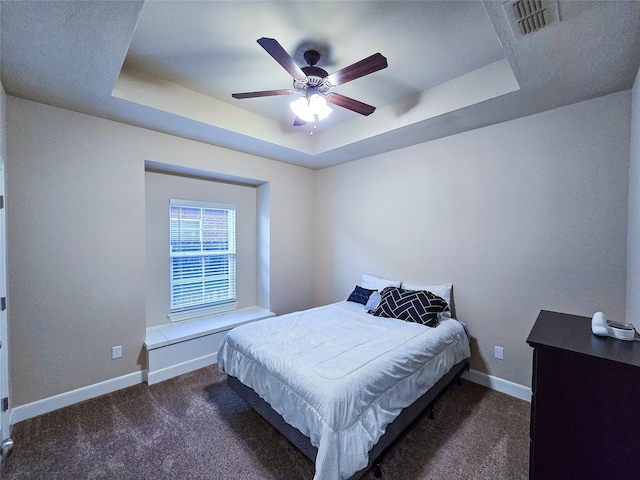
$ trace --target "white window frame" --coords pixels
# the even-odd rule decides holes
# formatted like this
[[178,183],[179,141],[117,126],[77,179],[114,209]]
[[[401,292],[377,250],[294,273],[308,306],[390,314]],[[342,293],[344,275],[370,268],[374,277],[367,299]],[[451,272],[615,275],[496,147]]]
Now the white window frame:
[[[169,218],[169,279],[170,283],[169,300],[170,313],[169,317],[172,322],[216,314],[237,309],[236,294],[236,222],[235,217],[236,205],[228,204],[177,199],[170,199]],[[232,267],[229,272],[228,282],[230,282],[228,297],[218,301],[187,305],[174,305],[174,283],[180,280],[174,279],[173,267],[175,258],[211,258],[225,256]],[[172,235],[171,212],[173,207],[193,207],[202,209],[227,210],[232,220],[233,228],[229,233],[232,238],[228,238],[228,249],[224,251],[207,251],[202,240],[204,230],[201,221],[198,230],[200,251],[184,252],[174,252],[171,242]],[[206,280],[203,270],[202,282]],[[200,293],[204,295],[208,292],[204,290]],[[220,293],[224,292],[223,288]]]

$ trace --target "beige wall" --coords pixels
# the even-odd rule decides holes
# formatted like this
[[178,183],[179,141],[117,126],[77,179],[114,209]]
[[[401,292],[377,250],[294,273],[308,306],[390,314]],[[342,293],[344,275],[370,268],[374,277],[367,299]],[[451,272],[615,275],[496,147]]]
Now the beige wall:
[[[453,282],[456,314],[468,324],[474,339],[472,368],[525,385],[530,385],[531,350],[524,342],[540,308],[589,315],[600,309],[616,320],[625,316],[627,211],[631,92],[624,92],[315,172],[306,169],[11,97],[7,98],[7,168],[10,322],[12,406],[17,406],[140,370],[146,322],[145,161],[258,180],[269,188],[260,187],[257,197],[269,196],[270,216],[258,213],[257,228],[270,230],[270,308],[279,314],[345,298],[364,272],[412,283]],[[123,359],[110,360],[111,346],[123,344]],[[493,345],[505,347],[505,361],[493,360]]]
[[0,82],[0,154],[4,160],[6,157],[6,95],[3,87]]
[[626,313],[626,321],[634,324],[637,330],[640,330],[640,206],[640,69],[632,90],[632,110],[629,170],[629,190],[628,241],[627,256],[628,268],[627,272]]
[[[17,406],[141,370],[146,323],[145,300],[145,161],[149,161],[269,182],[271,248],[270,253],[270,308],[278,314],[309,307],[313,299],[313,240],[314,171],[24,100],[9,96],[7,100],[7,195],[12,199],[7,211],[8,231],[11,367],[12,406]],[[123,358],[110,360],[113,345],[123,345]]]
[[238,309],[257,305],[257,248],[256,187],[231,184],[177,175],[147,171],[145,175],[146,247],[146,295],[147,327],[169,323],[170,301],[169,228],[169,207],[170,199],[179,199],[206,202],[232,204],[236,206],[237,289],[236,298]]
[[[628,91],[318,171],[317,203],[316,304],[347,298],[362,272],[415,284],[454,283],[454,305],[459,318],[468,324],[473,340],[472,368],[523,385],[530,385],[532,353],[525,340],[541,308],[589,316],[600,309],[616,320],[625,318],[626,263],[627,179],[630,127],[630,95]],[[494,346],[504,346],[505,361],[494,360]]]

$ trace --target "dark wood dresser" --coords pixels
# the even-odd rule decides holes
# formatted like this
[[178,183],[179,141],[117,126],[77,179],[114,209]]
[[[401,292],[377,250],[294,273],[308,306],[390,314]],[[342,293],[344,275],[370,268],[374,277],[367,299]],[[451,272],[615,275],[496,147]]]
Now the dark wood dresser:
[[533,349],[533,369],[530,438],[530,480],[640,479],[640,342],[631,342],[595,336],[591,331],[591,318],[546,311],[541,311],[526,341]]

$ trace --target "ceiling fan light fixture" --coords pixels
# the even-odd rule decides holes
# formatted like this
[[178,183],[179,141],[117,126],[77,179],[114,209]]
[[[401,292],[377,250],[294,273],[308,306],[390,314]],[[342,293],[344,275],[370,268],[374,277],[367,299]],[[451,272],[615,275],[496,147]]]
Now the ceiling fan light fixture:
[[319,120],[322,120],[328,116],[333,110],[332,108],[327,105],[327,102],[324,96],[317,94],[313,94],[309,100],[309,107],[312,112],[317,115]]
[[290,108],[297,115],[293,126],[299,126],[306,122],[316,122],[325,118],[334,110],[327,105],[327,98],[330,103],[362,115],[367,116],[375,112],[375,107],[337,93],[328,93],[330,89],[388,67],[387,59],[379,53],[374,54],[360,61],[339,70],[330,75],[323,69],[315,66],[321,56],[319,51],[311,49],[305,51],[304,59],[308,66],[300,67],[296,62],[274,38],[261,37],[257,40],[258,44],[293,77],[293,89],[286,89],[237,93],[232,94],[233,98],[240,99],[294,94],[302,94],[303,96],[290,104]]
[[322,120],[328,116],[333,110],[333,109],[328,106],[325,98],[321,95],[315,93],[308,97],[308,100],[306,96],[299,98],[291,103],[290,106],[291,110],[301,119],[307,122],[314,122],[317,116],[318,120]]

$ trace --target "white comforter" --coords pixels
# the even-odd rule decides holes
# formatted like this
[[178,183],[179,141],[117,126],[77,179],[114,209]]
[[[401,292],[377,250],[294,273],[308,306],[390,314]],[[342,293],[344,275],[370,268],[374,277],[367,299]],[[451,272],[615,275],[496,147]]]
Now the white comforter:
[[314,480],[334,480],[347,478],[368,465],[368,453],[402,409],[415,401],[440,379],[452,366],[470,355],[469,344],[463,326],[455,319],[445,319],[435,328],[393,319],[375,317],[366,313],[360,304],[347,301],[239,326],[227,334],[218,353],[219,370],[235,377],[255,391],[290,424],[305,434],[318,449]]

